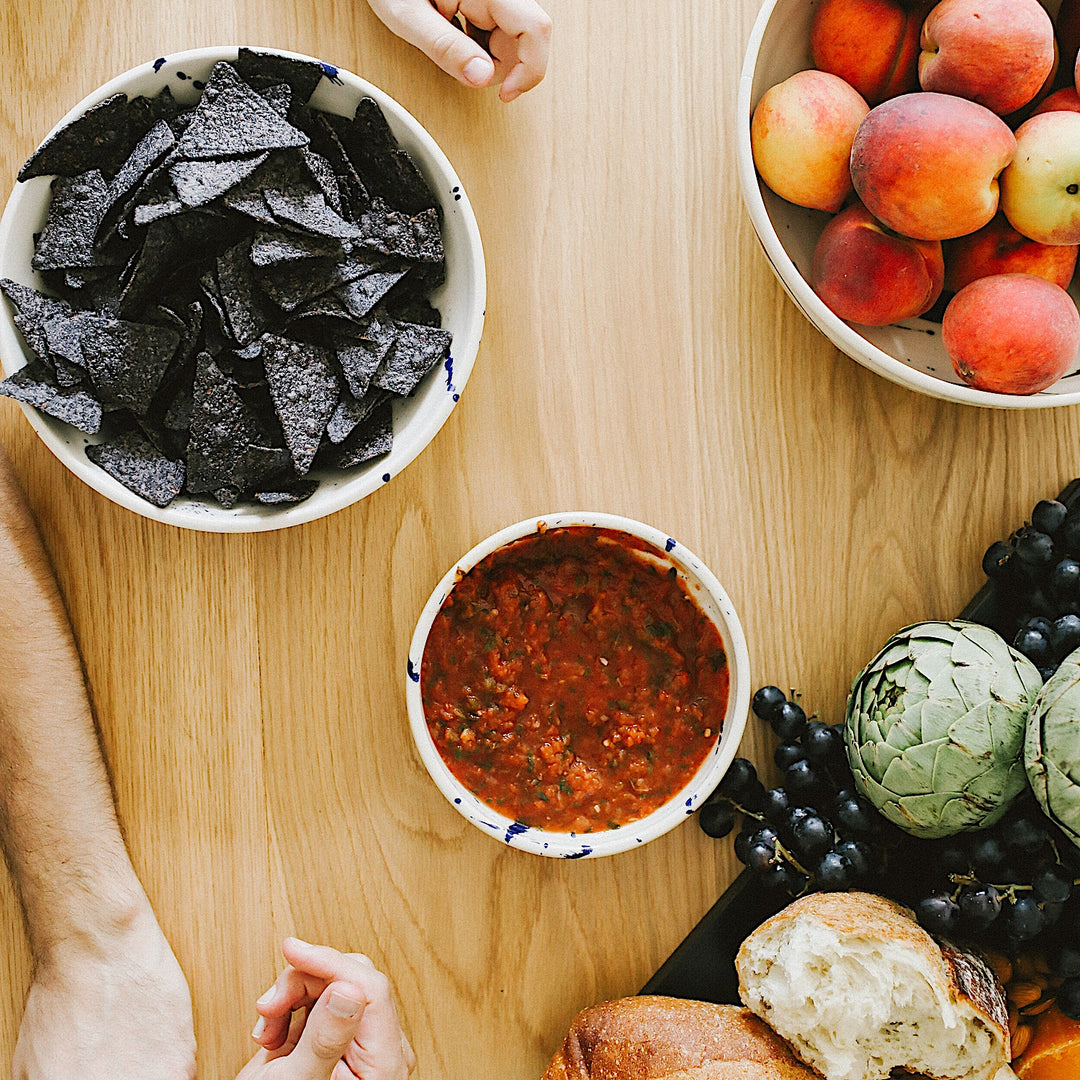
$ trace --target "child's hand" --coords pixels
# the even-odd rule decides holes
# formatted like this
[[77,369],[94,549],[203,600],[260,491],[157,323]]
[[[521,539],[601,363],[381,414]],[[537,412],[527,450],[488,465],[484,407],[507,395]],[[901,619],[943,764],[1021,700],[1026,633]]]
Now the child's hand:
[[[546,12],[533,0],[369,0],[370,7],[392,31],[420,49],[445,71],[467,86],[482,87],[501,81],[500,98],[507,103],[541,82],[546,72],[552,23]],[[460,28],[456,19],[460,17],[477,30],[488,34],[487,50]]]
[[[326,946],[311,945],[291,937],[284,942],[283,953],[290,964],[255,1005],[261,1016],[252,1035],[262,1048],[236,1078],[241,1080],[406,1080],[416,1065],[415,1055],[402,1031],[391,997],[389,982],[364,955],[344,954]],[[308,1009],[306,1017],[297,1015],[301,1009]]]

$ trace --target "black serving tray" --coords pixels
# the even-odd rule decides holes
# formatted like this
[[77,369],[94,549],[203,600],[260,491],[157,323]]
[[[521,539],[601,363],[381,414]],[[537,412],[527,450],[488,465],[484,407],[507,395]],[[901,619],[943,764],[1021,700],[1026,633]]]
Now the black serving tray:
[[[735,880],[639,992],[726,1004],[739,1004],[738,982],[734,961],[741,943],[750,932],[785,905],[786,898],[761,887],[745,869]],[[957,617],[989,626],[1009,639],[1016,611],[997,584],[988,580]],[[1080,482],[1079,478],[1071,481],[1057,498],[1071,509],[1080,499]]]

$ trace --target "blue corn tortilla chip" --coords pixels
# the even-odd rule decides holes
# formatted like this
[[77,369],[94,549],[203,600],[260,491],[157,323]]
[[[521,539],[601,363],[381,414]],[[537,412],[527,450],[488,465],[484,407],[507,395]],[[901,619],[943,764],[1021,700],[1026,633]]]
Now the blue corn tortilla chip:
[[83,388],[65,388],[58,386],[45,366],[36,361],[18,370],[0,384],[0,394],[31,405],[63,422],[90,434],[96,434],[101,428],[103,412],[101,402]]
[[204,94],[175,150],[178,157],[187,160],[219,159],[256,153],[260,151],[305,146],[309,143],[309,137],[280,116],[263,98],[244,84],[228,85],[212,96]]
[[81,349],[86,369],[94,386],[101,395],[112,403],[128,408],[136,415],[145,415],[164,373],[180,343],[180,336],[175,330],[88,313],[83,315]]
[[349,158],[355,166],[367,190],[396,209],[412,215],[437,206],[433,193],[421,174],[406,152],[399,147],[377,103],[369,96],[359,101],[352,120],[327,113],[327,121],[332,126]]
[[85,450],[87,457],[129,489],[158,507],[166,507],[182,491],[185,475],[184,461],[170,459],[139,434],[127,431],[106,442],[88,445]]
[[328,257],[337,260],[345,255],[340,241],[334,238],[279,230],[263,230],[255,233],[250,246],[250,259],[254,266],[264,269],[284,263],[293,263],[306,259]]
[[385,324],[373,318],[365,328],[361,336],[337,351],[337,358],[343,372],[350,393],[356,398],[363,398],[370,386],[372,379],[393,343],[396,333],[392,324]]
[[306,500],[316,491],[319,485],[317,480],[308,479],[299,481],[288,487],[284,487],[279,490],[262,490],[256,491],[253,497],[259,503],[269,506],[294,505]]
[[166,121],[160,119],[139,141],[109,184],[109,205],[114,205],[134,192],[151,171],[176,145],[176,137]]
[[327,424],[326,434],[330,444],[339,444],[344,442],[358,426],[368,419],[381,405],[391,400],[392,396],[389,392],[380,389],[376,389],[359,397],[354,397],[347,393],[343,395]]
[[371,197],[356,168],[346,151],[327,113],[307,112],[302,125],[312,141],[310,149],[328,162],[334,174],[342,201],[341,212],[351,220],[358,220],[371,202]]
[[265,335],[262,356],[271,395],[297,473],[302,476],[308,471],[320,444],[326,425],[340,398],[340,384],[333,370],[329,353],[321,348],[274,335]]
[[339,215],[344,216],[346,212],[340,183],[329,162],[325,157],[307,148],[302,148],[300,152],[301,159],[331,208]]
[[247,81],[257,77],[267,77],[287,84],[302,104],[307,102],[327,71],[321,63],[240,47],[234,67],[241,78]]
[[366,253],[351,253],[340,259],[312,259],[296,264],[280,264],[275,266],[260,279],[261,287],[274,303],[287,313],[293,312],[312,299],[374,272],[380,266]]
[[168,173],[177,202],[183,207],[193,208],[206,205],[220,198],[239,184],[267,160],[270,151],[262,151],[246,156],[216,160],[179,161],[170,166]]
[[122,92],[102,101],[45,141],[22,167],[16,177],[20,181],[47,175],[73,176],[95,168],[107,176],[115,175],[129,154],[132,145],[133,109],[126,95]]
[[447,358],[452,334],[439,328],[400,322],[395,325],[396,335],[392,346],[373,377],[372,384],[401,396],[410,394],[425,374]]
[[261,294],[256,284],[253,266],[248,253],[248,244],[243,242],[230,248],[218,257],[216,265],[217,288],[227,322],[228,334],[239,347],[247,346],[257,341],[268,328],[268,317],[260,300]]
[[335,294],[352,316],[359,319],[365,318],[387,294],[396,283],[408,272],[404,269],[376,271],[354,281],[348,282],[336,290]]
[[243,490],[246,470],[245,460],[249,447],[259,441],[261,434],[258,424],[239,394],[236,382],[224,374],[208,353],[198,355],[194,382],[190,437],[187,450],[187,490],[193,494],[212,493],[230,487]]
[[341,240],[359,239],[363,235],[360,226],[345,220],[327,203],[325,195],[321,191],[309,193],[287,193],[269,189],[262,193],[275,220],[309,233]]
[[265,85],[258,85],[249,84],[267,103],[278,115],[287,120],[290,116],[293,97],[292,89],[285,83],[271,83]]
[[392,402],[388,399],[379,402],[362,423],[358,424],[348,437],[338,445],[330,443],[320,461],[330,467],[345,469],[359,465],[390,452],[393,444]]
[[393,209],[380,199],[376,199],[362,217],[360,224],[360,241],[363,246],[386,255],[391,255],[422,262],[438,262],[445,257],[437,211],[425,210],[414,216]]
[[38,271],[75,267],[92,267],[95,262],[94,241],[101,221],[109,204],[109,188],[101,173],[95,169],[75,177],[58,177],[53,183],[53,194],[46,222],[38,238],[31,264]]

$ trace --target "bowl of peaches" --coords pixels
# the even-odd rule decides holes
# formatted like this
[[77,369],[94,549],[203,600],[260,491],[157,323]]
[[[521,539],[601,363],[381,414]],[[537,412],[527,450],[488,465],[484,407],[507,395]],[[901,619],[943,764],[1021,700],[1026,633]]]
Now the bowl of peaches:
[[739,88],[738,167],[743,197],[760,242],[779,280],[809,320],[848,356],[896,383],[937,398],[988,407],[1041,408],[1080,403],[1080,285],[1075,276],[1080,235],[1080,0],[766,0],[752,32]]

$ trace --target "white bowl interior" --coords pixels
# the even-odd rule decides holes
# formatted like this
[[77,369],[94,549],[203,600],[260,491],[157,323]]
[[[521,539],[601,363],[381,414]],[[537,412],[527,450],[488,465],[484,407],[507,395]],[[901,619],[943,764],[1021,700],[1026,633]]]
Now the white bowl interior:
[[[813,67],[809,46],[810,28],[816,0],[767,0],[760,12],[750,38],[739,87],[737,163],[742,194],[756,232],[778,279],[806,317],[841,350],[863,365],[894,382],[941,399],[981,406],[1020,409],[1044,408],[1080,403],[1080,365],[1048,389],[1029,397],[979,391],[964,384],[956,374],[941,342],[940,324],[917,318],[882,327],[852,326],[839,318],[817,298],[808,281],[815,243],[831,215],[785,202],[760,181],[754,168],[750,140],[750,120],[754,108],[766,90],[798,71]],[[1054,15],[1061,0],[1044,0],[1044,6]],[[1069,293],[1080,299],[1075,281]]]
[[[513,847],[539,855],[572,859],[609,855],[634,848],[669,831],[690,816],[713,790],[736,755],[746,721],[750,695],[750,669],[745,637],[733,605],[718,581],[698,557],[674,539],[652,527],[621,516],[589,512],[563,512],[529,518],[502,529],[473,548],[446,573],[423,608],[410,645],[406,676],[406,699],[412,733],[424,765],[441,792],[464,817],[483,832]],[[730,676],[728,700],[720,737],[693,778],[663,806],[647,816],[616,829],[585,833],[559,833],[525,826],[489,807],[457,780],[443,760],[429,732],[423,710],[420,679],[424,649],[434,619],[459,578],[488,555],[512,541],[535,533],[541,528],[584,526],[623,531],[648,542],[656,549],[665,565],[673,565],[704,613],[718,628],[726,651]]]
[[[316,108],[351,116],[362,96],[374,97],[399,143],[411,156],[439,200],[446,260],[446,280],[430,298],[453,337],[450,359],[444,368],[430,373],[412,396],[394,404],[394,444],[389,454],[346,472],[331,470],[311,473],[321,481],[318,490],[303,503],[277,508],[245,503],[227,510],[215,503],[182,495],[164,509],[151,505],[88,460],[84,448],[101,437],[88,435],[24,405],[24,413],[45,444],[74,473],[107,498],[146,517],[190,529],[219,532],[263,531],[299,524],[326,515],[368,496],[403,470],[433,439],[454,408],[472,370],[482,331],[486,292],[483,250],[476,220],[463,186],[442,151],[418,121],[383,91],[347,71],[322,63],[327,74],[310,99]],[[194,49],[146,63],[125,73],[90,94],[57,123],[54,132],[82,115],[89,107],[116,93],[151,96],[167,86],[179,100],[192,104],[200,95],[193,82],[206,79],[217,61],[237,59],[237,46]],[[50,177],[40,177],[15,185],[0,222],[0,275],[41,289],[41,278],[30,268],[35,234],[45,222],[50,196]],[[0,361],[7,376],[28,362],[32,356],[13,322],[10,303],[0,299]],[[279,49],[257,49],[306,60],[313,59]]]

